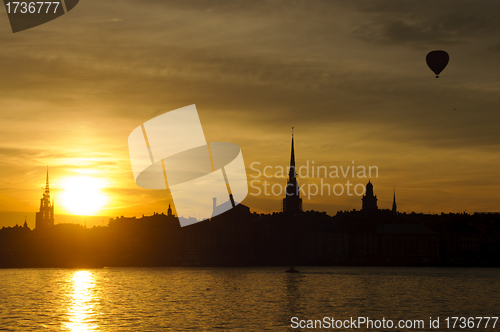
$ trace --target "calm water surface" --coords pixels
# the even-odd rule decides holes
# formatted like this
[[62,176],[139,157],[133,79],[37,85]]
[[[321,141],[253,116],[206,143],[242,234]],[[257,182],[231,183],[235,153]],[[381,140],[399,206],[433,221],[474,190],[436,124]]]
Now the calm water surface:
[[[301,267],[301,274],[286,274],[283,268],[111,268],[82,270],[60,269],[12,269],[0,270],[0,330],[13,331],[215,331],[221,330],[242,331],[299,331],[290,327],[292,317],[303,319],[322,319],[327,316],[339,319],[362,316],[372,319],[422,319],[426,321],[426,331],[464,331],[464,329],[443,329],[443,319],[448,316],[500,316],[500,269],[339,267]],[[441,329],[429,329],[427,320],[431,317],[441,317]],[[365,331],[384,331],[384,329],[363,329]],[[500,331],[500,321],[496,329]],[[400,331],[396,328],[389,331]]]

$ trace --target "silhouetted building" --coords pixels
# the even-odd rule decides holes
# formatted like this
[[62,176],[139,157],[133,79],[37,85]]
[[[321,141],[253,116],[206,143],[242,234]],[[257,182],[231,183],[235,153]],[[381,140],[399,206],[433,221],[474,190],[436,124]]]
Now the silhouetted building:
[[298,186],[296,170],[295,165],[294,142],[293,131],[292,127],[292,135],[291,152],[290,167],[286,189],[286,195],[283,201],[283,213],[296,214],[302,212],[302,200],[300,197],[299,186]]
[[228,211],[238,205],[240,203],[234,201],[232,194],[229,195],[229,200],[219,205],[217,205],[217,198],[213,196],[213,211],[211,217],[213,217],[219,215]]
[[36,212],[36,222],[35,229],[44,229],[48,227],[54,226],[54,202],[51,203],[50,200],[49,181],[48,168],[47,166],[47,171],[46,184],[44,192],[40,201],[40,208],[39,212]]
[[500,266],[500,213],[449,214],[398,213],[394,189],[392,209],[379,209],[371,180],[367,183],[361,211],[340,211],[333,217],[319,211],[303,211],[295,169],[294,140],[292,131],[291,159],[287,185],[287,194],[283,201],[283,211],[270,214],[251,213],[249,207],[234,201],[231,194],[227,201],[218,206],[215,197],[213,203],[214,214],[211,219],[185,227],[181,226],[170,205],[166,213],[155,213],[149,216],[110,219],[108,227],[97,227],[89,228],[72,224],[54,224],[54,205],[50,200],[48,169],[45,189],[40,204],[40,211],[36,213],[36,231],[31,231],[25,219],[24,226],[4,227],[0,229],[0,267],[81,267],[126,266],[211,266],[320,265],[471,266]]
[[167,217],[173,217],[171,206],[170,203],[167,211]]
[[377,198],[373,191],[373,184],[371,184],[370,179],[368,183],[366,186],[366,192],[364,196],[363,194],[362,201],[362,211],[375,211],[378,209],[377,204]]
[[392,212],[393,214],[397,214],[397,208],[395,194],[395,190],[394,188],[393,203],[392,208]]
[[377,228],[379,247],[379,251],[378,255],[381,263],[385,263],[390,262],[394,264],[403,264],[401,265],[420,263],[429,263],[438,261],[440,257],[439,242],[439,234],[419,224],[380,224]]

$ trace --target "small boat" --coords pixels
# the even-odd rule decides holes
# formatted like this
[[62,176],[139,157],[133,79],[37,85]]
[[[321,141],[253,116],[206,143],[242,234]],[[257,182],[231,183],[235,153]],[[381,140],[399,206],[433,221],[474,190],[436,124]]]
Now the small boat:
[[299,271],[293,268],[293,265],[292,267],[284,272],[289,273],[299,273]]

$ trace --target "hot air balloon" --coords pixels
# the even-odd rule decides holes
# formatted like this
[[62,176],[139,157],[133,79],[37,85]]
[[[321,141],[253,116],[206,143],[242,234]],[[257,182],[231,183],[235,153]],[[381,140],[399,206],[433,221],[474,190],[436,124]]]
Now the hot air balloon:
[[436,50],[428,53],[426,57],[426,62],[430,69],[436,74],[436,78],[439,78],[439,75],[442,70],[446,67],[449,61],[449,56],[447,52],[440,50]]

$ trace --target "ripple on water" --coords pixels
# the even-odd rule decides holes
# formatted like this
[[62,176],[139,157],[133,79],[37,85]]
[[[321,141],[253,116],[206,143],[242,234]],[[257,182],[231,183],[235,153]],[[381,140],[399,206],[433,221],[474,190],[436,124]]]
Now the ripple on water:
[[291,316],[303,319],[321,319],[326,316],[341,319],[362,316],[374,319],[428,319],[428,317],[496,315],[500,308],[500,270],[493,269],[349,267],[300,267],[301,274],[293,275],[283,273],[283,268],[116,268],[81,270],[59,269],[42,269],[0,270],[0,318],[3,330],[41,331],[108,331],[141,330],[203,331],[220,330],[236,331],[263,330],[281,331],[289,330]]

